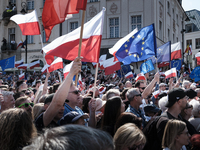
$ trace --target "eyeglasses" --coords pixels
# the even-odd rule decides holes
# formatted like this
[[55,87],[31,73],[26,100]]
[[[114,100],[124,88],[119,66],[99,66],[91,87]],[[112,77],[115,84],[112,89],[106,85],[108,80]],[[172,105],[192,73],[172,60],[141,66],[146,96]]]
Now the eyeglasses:
[[134,97],[137,96],[141,96],[139,97],[143,96],[140,94],[136,94],[138,95],[134,95]]
[[130,148],[130,147],[127,149],[132,150],[137,150],[135,149],[142,150],[144,148],[144,144],[139,144],[141,145],[134,145],[134,146]]
[[147,87],[138,87],[143,90]]
[[81,93],[81,91],[79,90],[74,90],[76,91],[72,91],[68,93],[73,93],[77,95]]
[[34,103],[24,103],[19,106],[17,107],[19,108],[23,106],[26,108],[29,107],[29,104],[32,108],[34,105]]
[[27,95],[28,95],[31,93],[29,92],[24,93]]

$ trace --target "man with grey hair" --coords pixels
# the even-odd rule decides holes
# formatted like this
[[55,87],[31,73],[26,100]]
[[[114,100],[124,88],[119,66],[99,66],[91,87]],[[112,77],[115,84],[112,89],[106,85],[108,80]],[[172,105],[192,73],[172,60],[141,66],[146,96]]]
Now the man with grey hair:
[[4,112],[3,111],[14,107],[15,101],[13,96],[13,92],[7,91],[2,91],[2,96],[0,96],[0,113]]
[[193,117],[189,119],[189,121],[195,128],[199,133],[200,128],[199,124],[200,126],[200,105],[199,101],[194,101],[196,100],[189,102],[189,104],[193,106],[193,110],[192,111]]
[[142,118],[143,122],[142,121],[143,127],[144,127],[146,123],[145,122],[145,118],[144,113],[140,108],[141,103],[142,105],[142,96],[138,88],[132,88],[128,90],[127,93],[127,97],[130,103],[129,107],[127,108],[126,112],[129,112],[134,114],[138,117]]
[[185,90],[190,88],[191,82],[187,80],[184,80],[182,84],[182,88],[185,89]]
[[111,89],[107,91],[106,94],[106,100],[107,100],[112,97],[116,96],[120,96],[120,91],[117,89]]

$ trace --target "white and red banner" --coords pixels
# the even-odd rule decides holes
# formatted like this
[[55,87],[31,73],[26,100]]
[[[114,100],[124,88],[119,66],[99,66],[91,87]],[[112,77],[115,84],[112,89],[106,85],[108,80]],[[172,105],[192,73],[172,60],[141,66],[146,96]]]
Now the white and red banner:
[[156,99],[161,92],[162,91],[158,90],[152,93],[155,98]]
[[24,15],[20,14],[15,15],[10,18],[10,20],[14,21],[17,25],[18,24],[21,30],[23,35],[38,35],[40,34],[40,30],[37,16],[36,10],[35,10],[30,13]]
[[42,74],[46,73],[49,66],[47,63],[42,69],[42,71],[41,69]]
[[19,75],[19,80],[21,80],[25,78],[25,73],[23,73]]
[[171,60],[176,59],[182,58],[181,49],[181,44],[182,43],[178,42],[171,45]]
[[82,91],[83,89],[83,85],[81,75],[80,73],[78,80],[79,86],[79,90]]
[[16,49],[17,49],[21,46],[23,45],[23,41],[21,39],[20,42],[18,44]]
[[71,63],[65,66],[63,70],[64,78],[66,78],[68,74],[69,73],[73,63],[73,60]]
[[[105,10],[104,9],[94,17],[91,20],[84,24],[84,27],[82,39],[81,56],[83,57],[82,61],[85,62],[94,62],[98,63],[99,61],[100,48],[102,35],[103,27],[104,14]],[[59,37],[43,48],[43,50],[46,54],[45,58],[47,63],[50,64],[54,61],[54,56],[60,57],[68,60],[72,60],[73,61],[78,55],[80,34],[81,26],[68,34]]]
[[165,78],[168,79],[166,78],[176,77],[177,75],[176,68],[173,68],[165,72]]
[[100,86],[99,89],[99,93],[101,94],[105,92],[106,91],[106,87],[102,86]]
[[128,72],[125,76],[125,78],[133,78],[133,74],[131,70],[130,72]]
[[28,64],[24,64],[20,65],[16,68],[21,69],[22,69],[26,70],[28,66]]
[[138,80],[146,80],[146,78],[144,74],[143,73],[139,73],[135,79],[137,83]]
[[40,60],[36,60],[38,61],[35,61],[31,63],[28,65],[30,69],[32,69],[36,67],[40,67]]
[[19,67],[18,66],[23,64],[23,59],[20,60],[15,62],[15,67]]
[[119,61],[114,61],[114,57],[110,57],[112,58],[107,59],[103,62],[103,66],[105,70],[105,75],[109,75],[115,72],[116,71],[121,69],[121,65]]
[[55,70],[63,68],[63,59],[59,57],[55,59],[52,63],[48,69],[49,72],[55,71]]

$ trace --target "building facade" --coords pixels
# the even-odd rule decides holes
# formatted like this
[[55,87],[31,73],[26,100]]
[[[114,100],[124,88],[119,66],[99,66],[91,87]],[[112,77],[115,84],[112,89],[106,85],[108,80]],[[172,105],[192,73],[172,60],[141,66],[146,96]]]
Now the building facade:
[[[88,0],[86,12],[85,21],[86,22],[92,18],[105,7],[106,9],[104,20],[104,24],[103,31],[101,47],[102,49],[107,50],[113,46],[119,39],[125,36],[129,33],[135,28],[141,29],[141,28],[149,25],[154,23],[155,27],[157,42],[157,48],[170,40],[172,44],[179,41],[183,42],[183,36],[181,32],[184,26],[184,21],[187,16],[183,9],[181,4],[181,0]],[[38,15],[40,26],[41,31],[42,39],[45,45],[52,41],[56,38],[60,36],[68,33],[72,31],[81,25],[82,11],[78,14],[74,14],[72,18],[67,20],[61,24],[57,25],[53,28],[52,33],[48,42],[45,41],[45,33],[42,24],[42,12],[45,0],[0,0],[0,15],[2,16],[4,11],[9,4],[9,2],[16,4],[16,8],[17,14],[21,13],[25,5],[28,9],[27,12],[31,12],[32,10],[36,9]],[[22,39],[24,42],[25,37],[21,32],[20,28],[14,22],[10,21],[3,17],[0,21],[0,27],[1,41],[5,37],[9,44],[13,38],[17,44]],[[39,34],[32,36],[28,36],[28,43],[27,64],[35,60],[40,59],[44,63],[45,63],[43,55],[40,52],[42,47]],[[25,51],[19,48],[15,51],[17,56],[17,60],[24,59],[25,61]],[[1,52],[1,59],[12,55],[13,51]],[[140,64],[141,63],[133,63],[131,64],[137,74]]]

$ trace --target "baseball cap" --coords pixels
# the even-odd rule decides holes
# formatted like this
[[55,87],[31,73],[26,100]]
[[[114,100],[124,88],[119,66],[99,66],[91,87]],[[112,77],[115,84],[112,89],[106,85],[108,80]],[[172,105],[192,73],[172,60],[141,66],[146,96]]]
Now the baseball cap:
[[179,100],[185,97],[186,95],[186,93],[183,89],[179,88],[176,88],[172,89],[170,92],[169,90],[168,97],[168,101],[165,106],[169,108],[170,107],[174,105],[174,103],[175,103]]
[[60,125],[63,125],[75,122],[76,121],[82,117],[84,118],[82,119],[86,119],[90,117],[86,114],[79,114],[79,113],[75,111],[72,111],[68,113],[63,117],[62,117],[60,121]]
[[197,92],[192,89],[188,89],[185,91],[187,96],[191,99],[197,96]]
[[150,112],[157,113],[160,109],[154,105],[152,104],[146,104],[148,105],[144,106],[144,111],[146,112]]

